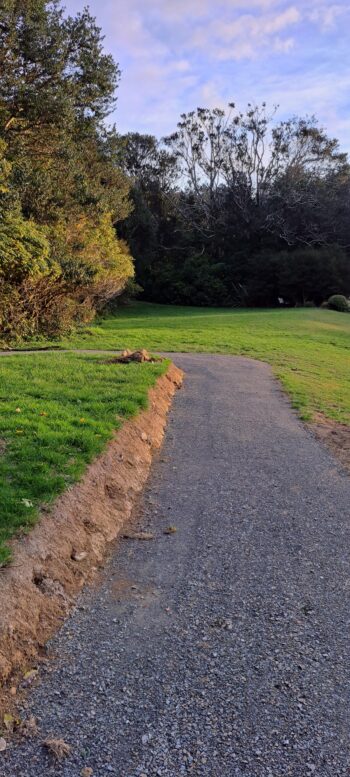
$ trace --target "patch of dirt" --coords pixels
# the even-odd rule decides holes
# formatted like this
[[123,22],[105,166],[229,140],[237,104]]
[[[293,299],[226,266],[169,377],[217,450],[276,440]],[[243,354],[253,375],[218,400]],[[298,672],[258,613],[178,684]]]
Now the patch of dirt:
[[113,582],[111,589],[111,594],[113,598],[119,602],[129,601],[132,599],[144,599],[148,596],[154,596],[157,594],[157,590],[154,586],[150,585],[145,586],[144,584],[140,584],[135,581],[125,578],[120,578]]
[[181,386],[183,373],[172,364],[166,374],[159,379],[149,395],[149,408],[134,419],[125,422],[105,451],[90,465],[81,481],[66,491],[55,503],[49,514],[45,513],[27,537],[12,542],[13,562],[0,572],[0,712],[8,703],[11,686],[17,685],[25,670],[39,662],[45,644],[61,624],[78,593],[103,559],[109,542],[116,538],[129,518],[138,496],[147,479],[154,451],[160,448],[164,433],[167,413],[176,389]]
[[350,426],[328,419],[320,413],[316,413],[314,422],[310,424],[310,428],[319,440],[326,445],[339,460],[346,469],[350,472]]

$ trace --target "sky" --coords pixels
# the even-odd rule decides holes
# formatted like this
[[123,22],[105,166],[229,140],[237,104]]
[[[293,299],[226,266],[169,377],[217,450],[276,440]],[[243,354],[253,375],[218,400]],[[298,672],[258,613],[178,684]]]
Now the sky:
[[197,107],[224,107],[231,101],[243,110],[248,103],[266,102],[270,106],[279,105],[278,116],[282,118],[293,115],[316,115],[330,135],[339,138],[342,147],[350,151],[350,0],[329,1],[325,0],[297,0],[293,3],[282,0],[89,0],[65,0],[66,11],[74,15],[87,4],[105,34],[105,46],[118,62],[122,72],[116,112],[113,117],[120,132],[134,131],[145,132],[161,137],[174,131],[181,114]]

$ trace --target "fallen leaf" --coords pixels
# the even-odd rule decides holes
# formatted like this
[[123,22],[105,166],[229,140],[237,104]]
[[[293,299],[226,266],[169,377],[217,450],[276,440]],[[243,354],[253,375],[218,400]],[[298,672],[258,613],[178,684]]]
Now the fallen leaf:
[[79,419],[82,424],[86,423],[86,419],[82,417],[82,418]]
[[12,714],[8,713],[5,713],[3,717],[3,722],[5,727],[7,731],[12,732],[14,728],[15,720]]
[[48,414],[47,412],[43,411],[41,411],[40,414],[40,416],[47,416]]
[[133,533],[127,533],[123,534],[123,539],[129,539],[145,541],[153,540],[154,538],[154,534],[146,532],[137,532]]
[[14,686],[13,685],[10,689],[10,693],[13,697],[14,696],[17,694],[17,688]]
[[26,680],[26,681],[34,679],[38,674],[38,669],[30,669],[32,670],[28,670],[24,675],[24,680]]
[[71,746],[66,743],[63,739],[49,739],[44,740],[43,745],[56,760],[61,760],[67,757],[71,752]]
[[169,535],[173,534],[177,532],[177,528],[174,526],[170,526],[166,528],[163,533],[167,535]]
[[7,746],[6,740],[2,737],[0,739],[0,752],[4,752],[6,750]]
[[33,506],[33,502],[31,500],[24,498],[21,499],[22,503],[28,508],[34,507]]
[[22,429],[16,429],[16,434],[20,434],[19,435],[24,433],[24,430]]
[[21,413],[22,412],[20,408],[18,406],[15,410],[16,413]]

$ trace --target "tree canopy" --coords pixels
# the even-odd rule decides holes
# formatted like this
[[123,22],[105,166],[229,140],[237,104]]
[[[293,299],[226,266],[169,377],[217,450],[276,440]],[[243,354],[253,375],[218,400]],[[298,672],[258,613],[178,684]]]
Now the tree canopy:
[[[296,117],[278,122],[275,110],[269,112],[265,104],[258,106],[248,105],[246,112],[239,112],[231,102],[227,110],[200,108],[181,117],[176,132],[160,142],[150,136],[126,135],[125,166],[133,180],[134,211],[123,226],[123,233],[130,243],[135,259],[139,278],[147,298],[159,301],[209,305],[275,305],[281,297],[288,304],[320,303],[336,290],[347,295],[350,291],[350,275],[348,255],[350,244],[350,171],[347,155],[340,151],[338,141],[329,137],[314,117]],[[305,274],[303,289],[297,279]]]
[[[89,317],[100,303],[120,292],[133,274],[132,260],[125,246],[119,244],[114,225],[130,213],[129,193],[130,185],[120,163],[121,143],[115,128],[107,129],[105,121],[114,107],[120,75],[119,66],[104,51],[102,33],[87,9],[74,17],[65,17],[59,0],[0,0],[0,133],[3,164],[7,166],[7,183],[13,210],[8,208],[1,235],[3,250],[0,255],[0,278],[2,284],[10,282],[7,270],[14,251],[19,272],[11,275],[14,304],[26,310],[23,320],[23,333],[33,330],[28,299],[32,296],[25,283],[28,278],[34,283],[34,273],[28,271],[29,264],[50,271],[46,286],[50,288],[50,305],[62,305],[67,313],[59,319],[65,326],[71,320]],[[41,287],[41,297],[35,294],[36,306],[48,308],[46,296]],[[10,293],[2,289],[8,311]],[[103,277],[102,300],[98,294]],[[6,311],[2,305],[2,320],[6,319]]]

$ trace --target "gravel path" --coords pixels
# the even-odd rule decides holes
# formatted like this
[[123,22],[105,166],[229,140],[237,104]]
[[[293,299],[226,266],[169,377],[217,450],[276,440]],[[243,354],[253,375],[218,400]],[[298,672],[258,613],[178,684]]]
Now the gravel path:
[[[181,354],[173,359],[187,374],[183,390],[176,397],[162,453],[155,465],[136,521],[141,528],[155,533],[152,541],[122,540],[115,546],[97,585],[85,592],[52,647],[56,657],[41,670],[41,680],[31,693],[25,715],[34,714],[40,723],[40,734],[0,754],[1,777],[78,777],[87,766],[95,777],[121,777],[201,775],[208,777],[336,777],[350,774],[350,539],[349,535],[350,481],[328,454],[299,423],[266,365],[241,358]],[[62,738],[72,746],[72,754],[60,765],[54,764],[40,745],[47,734]],[[178,530],[169,536],[162,531],[171,524]]]

